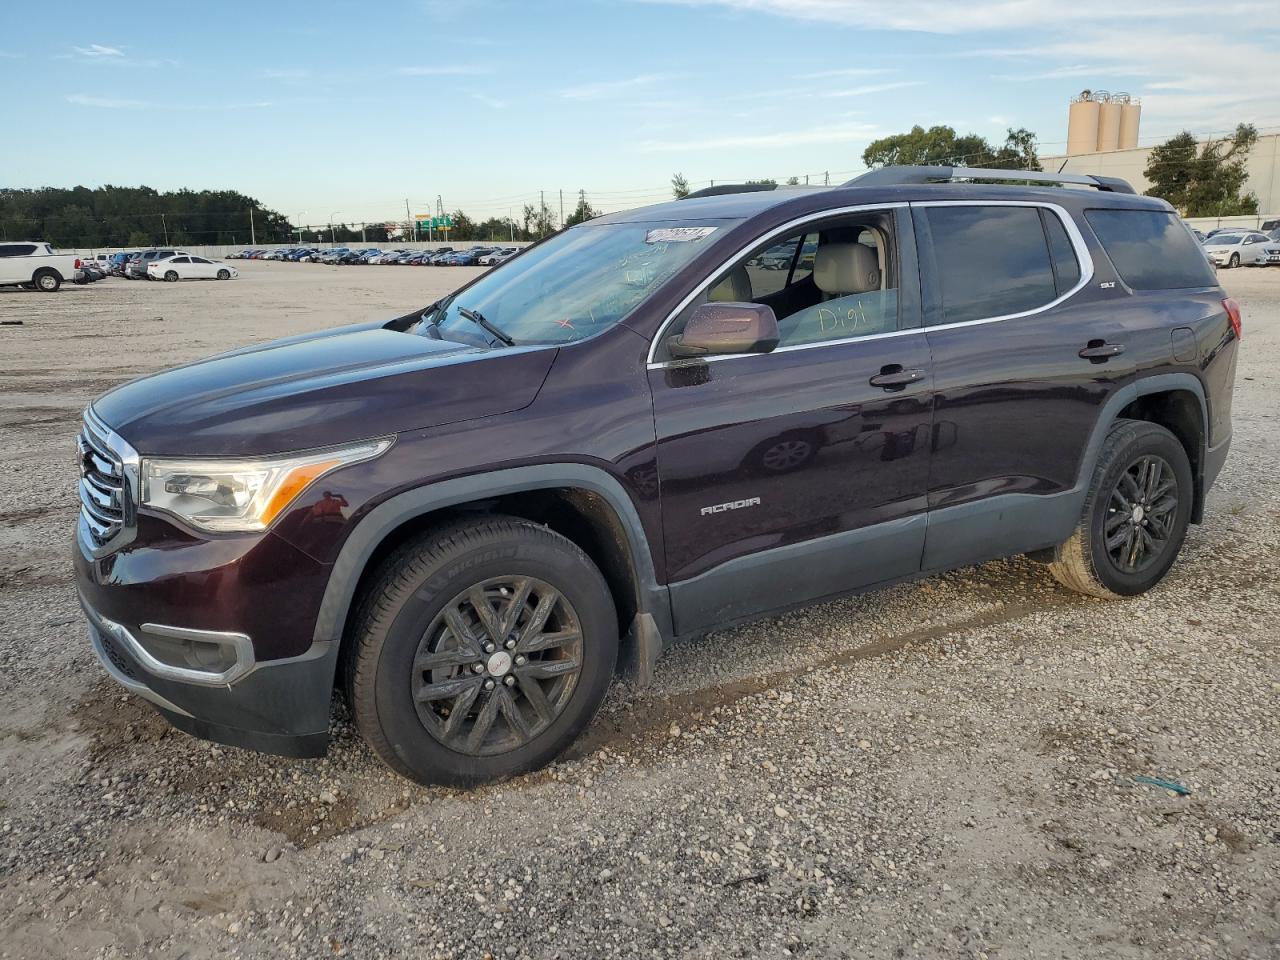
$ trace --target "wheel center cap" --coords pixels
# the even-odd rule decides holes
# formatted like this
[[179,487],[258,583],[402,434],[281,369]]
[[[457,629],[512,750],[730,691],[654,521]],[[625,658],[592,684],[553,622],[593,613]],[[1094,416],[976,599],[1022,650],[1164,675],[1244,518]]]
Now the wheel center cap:
[[1145,515],[1145,512],[1143,507],[1139,505],[1134,507],[1133,512],[1133,521],[1136,523],[1141,523]]
[[510,671],[512,664],[512,658],[509,652],[502,650],[492,654],[488,659],[486,665],[488,673],[494,677],[502,677]]

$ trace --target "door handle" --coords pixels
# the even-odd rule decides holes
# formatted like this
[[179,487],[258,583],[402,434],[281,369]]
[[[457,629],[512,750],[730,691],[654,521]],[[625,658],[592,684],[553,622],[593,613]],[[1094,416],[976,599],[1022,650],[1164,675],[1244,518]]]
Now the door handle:
[[904,369],[900,364],[890,364],[882,367],[880,373],[870,378],[869,383],[873,386],[881,387],[887,390],[899,390],[912,383],[922,379],[927,375],[924,370],[916,368]]
[[1106,362],[1109,358],[1122,354],[1125,350],[1125,345],[1108,343],[1104,340],[1096,339],[1089,341],[1085,348],[1081,349],[1077,355],[1081,358],[1096,363]]

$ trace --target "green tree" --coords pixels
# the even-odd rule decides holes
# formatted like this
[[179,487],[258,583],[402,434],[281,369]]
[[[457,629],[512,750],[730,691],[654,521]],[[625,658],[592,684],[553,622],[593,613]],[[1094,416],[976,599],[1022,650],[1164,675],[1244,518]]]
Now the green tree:
[[578,203],[575,208],[566,218],[564,226],[567,227],[582,223],[599,215],[598,211],[594,210],[585,197],[585,191],[580,190]]
[[1229,139],[1208,142],[1201,148],[1191,132],[1181,132],[1152,150],[1144,175],[1152,184],[1145,194],[1166,200],[1185,217],[1246,215],[1259,213],[1256,195],[1242,193],[1247,179],[1246,161],[1250,150],[1257,140],[1257,130],[1252,124],[1240,124]]
[[682,199],[688,196],[691,191],[687,179],[680,173],[675,173],[671,178],[671,183],[674,199]]
[[999,147],[995,147],[983,137],[974,133],[959,135],[951,126],[939,125],[926,129],[916,124],[909,132],[884,137],[873,142],[863,151],[863,162],[869,168],[891,165],[939,165],[1041,170],[1036,149],[1035,134],[1024,128],[1008,130],[1005,142]]

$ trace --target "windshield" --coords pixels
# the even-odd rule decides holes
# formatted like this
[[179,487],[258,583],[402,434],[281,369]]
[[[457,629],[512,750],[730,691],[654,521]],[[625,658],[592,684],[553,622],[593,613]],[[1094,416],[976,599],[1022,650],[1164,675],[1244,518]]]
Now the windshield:
[[423,315],[424,325],[435,323],[446,338],[474,342],[477,335],[488,344],[497,340],[463,312],[478,314],[517,344],[574,342],[602,331],[619,322],[713,241],[715,235],[738,221],[703,221],[585,224],[572,228],[526,252]]

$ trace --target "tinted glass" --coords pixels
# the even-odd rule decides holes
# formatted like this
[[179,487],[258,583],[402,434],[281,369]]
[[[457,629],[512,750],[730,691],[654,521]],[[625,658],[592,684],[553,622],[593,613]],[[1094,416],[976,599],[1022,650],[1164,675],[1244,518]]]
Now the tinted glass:
[[1089,210],[1085,216],[1126,285],[1137,290],[1216,286],[1216,278],[1202,250],[1176,214],[1157,211],[1123,210]]
[[[473,318],[476,312],[519,343],[568,343],[610,328],[647,299],[737,221],[709,221],[590,223],[567,229],[485,276],[423,317],[437,324],[446,338],[493,340]],[[472,319],[461,312],[463,308],[473,312]]]
[[1078,260],[1065,228],[1059,216],[1049,210],[1042,209],[1041,213],[1048,240],[1051,259],[1057,283],[1057,291],[1060,296],[1071,290],[1079,281],[1081,273]]
[[28,256],[34,254],[36,249],[35,245],[29,244],[10,244],[8,245],[0,245],[0,257],[7,257]]
[[946,206],[925,208],[932,241],[942,305],[942,323],[955,323],[1019,313],[1047,305],[1058,296],[1044,231],[1038,209],[1031,207]]

